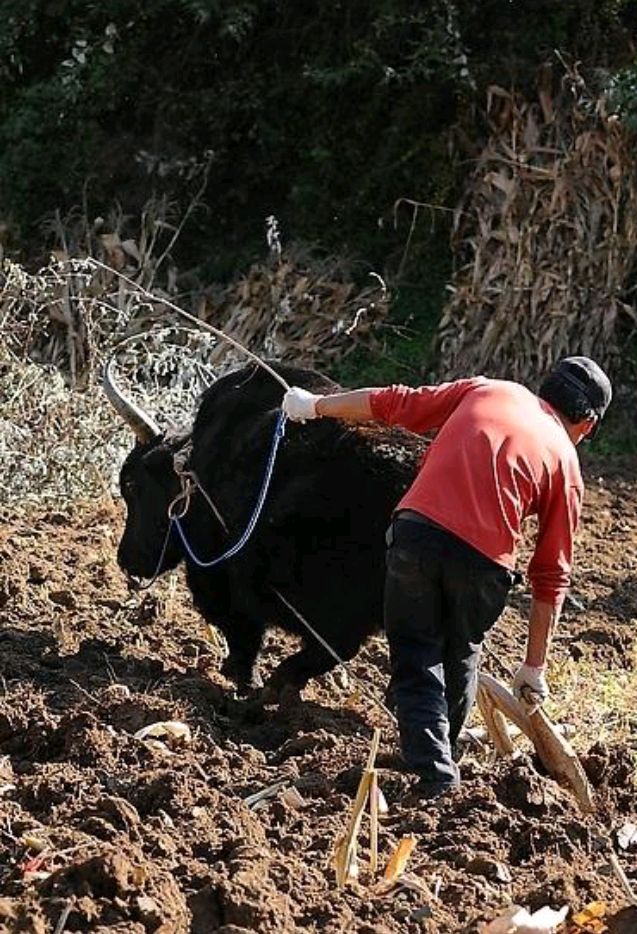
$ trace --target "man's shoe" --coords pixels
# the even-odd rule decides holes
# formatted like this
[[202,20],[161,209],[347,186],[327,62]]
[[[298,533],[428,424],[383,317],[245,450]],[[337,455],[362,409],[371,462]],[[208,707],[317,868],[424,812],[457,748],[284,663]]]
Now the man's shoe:
[[420,779],[411,787],[403,800],[404,804],[416,804],[422,801],[432,801],[440,798],[459,787],[459,784],[451,782],[428,781],[424,779]]

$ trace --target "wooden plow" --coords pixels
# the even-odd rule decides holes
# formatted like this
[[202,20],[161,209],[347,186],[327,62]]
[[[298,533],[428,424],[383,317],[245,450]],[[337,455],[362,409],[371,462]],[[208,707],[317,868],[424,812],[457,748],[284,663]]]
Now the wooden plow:
[[541,708],[529,714],[523,704],[501,683],[487,673],[480,673],[477,699],[478,705],[485,722],[490,739],[499,755],[511,755],[515,748],[510,735],[508,720],[530,739],[542,764],[553,778],[562,785],[569,787],[575,796],[583,812],[592,813],[595,809],[594,794],[580,761],[570,743]]

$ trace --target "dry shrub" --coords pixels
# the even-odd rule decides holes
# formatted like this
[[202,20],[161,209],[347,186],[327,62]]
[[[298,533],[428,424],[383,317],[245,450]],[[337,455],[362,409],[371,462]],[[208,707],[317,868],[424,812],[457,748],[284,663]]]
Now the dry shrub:
[[114,488],[119,467],[133,440],[130,431],[114,413],[100,386],[104,361],[124,334],[144,329],[144,337],[118,351],[118,379],[135,399],[150,412],[164,429],[189,425],[198,396],[216,375],[207,362],[216,341],[204,332],[176,328],[156,317],[156,311],[130,288],[122,289],[111,274],[104,275],[85,261],[53,262],[32,276],[17,264],[5,262],[3,288],[0,295],[0,503],[14,506],[42,502],[59,504],[88,496],[98,496]]
[[[364,289],[357,288],[347,273],[334,259],[320,263],[293,251],[252,267],[247,274],[226,289],[216,304],[205,303],[202,315],[217,327],[230,334],[252,350],[268,358],[308,367],[325,368],[344,357],[361,344],[377,349],[377,335],[387,313],[388,303],[383,284],[376,278]],[[219,347],[212,357],[213,363],[223,358],[225,348]]]
[[[32,276],[19,265],[6,260],[0,273],[0,321],[5,339],[16,356],[54,365],[67,375],[72,385],[87,386],[104,358],[118,342],[129,335],[143,332],[151,336],[159,327],[179,325],[180,317],[166,302],[175,300],[173,293],[147,283],[147,268],[138,262],[142,255],[133,240],[123,241],[117,233],[101,236],[100,260],[110,267],[110,272],[96,266],[89,258],[75,259],[58,249],[48,265]],[[388,300],[383,282],[376,276],[366,288],[357,288],[348,276],[348,272],[333,259],[320,263],[293,251],[283,255],[275,254],[266,262],[254,265],[247,274],[225,288],[211,287],[191,293],[189,301],[197,316],[233,337],[254,353],[270,359],[323,369],[361,345],[376,347],[377,334],[387,314]],[[220,340],[207,361],[215,374],[245,361]],[[153,293],[154,302],[136,290],[137,284]]]
[[119,465],[131,443],[130,433],[113,416],[98,387],[92,386],[84,391],[72,390],[55,368],[17,359],[0,342],[0,504],[15,510],[42,502],[61,507],[71,500],[100,496],[113,486]]
[[[136,286],[150,287],[158,264],[152,255],[153,243],[123,239],[117,231],[99,235],[100,259],[111,268],[107,271],[88,258],[72,258],[63,245],[35,276],[16,263],[6,260],[0,270],[0,502],[53,501],[98,494],[113,487],[117,471],[132,438],[112,411],[99,387],[105,360],[126,336],[140,334],[141,338],[118,349],[118,379],[162,427],[189,426],[201,390],[230,367],[246,363],[246,359],[206,332],[181,327],[179,315],[166,304],[173,299],[169,278],[163,290],[153,286],[154,301],[137,291]],[[374,342],[374,330],[387,310],[382,282],[360,292],[333,263],[320,265],[282,254],[278,247],[267,262],[254,267],[244,278],[224,289],[211,289],[189,296],[198,313],[263,357],[319,367],[348,352],[361,341]]]
[[633,137],[613,115],[608,115],[604,97],[594,97],[576,70],[567,70],[556,94],[551,93],[552,75],[547,68],[539,79],[537,100],[528,101],[499,87],[490,87],[486,104],[490,135],[454,219],[455,274],[450,298],[436,335],[443,373],[450,377],[478,372],[529,380],[566,354],[588,354],[612,369],[617,362],[623,326],[635,321],[635,312],[625,301],[637,247],[637,191]]

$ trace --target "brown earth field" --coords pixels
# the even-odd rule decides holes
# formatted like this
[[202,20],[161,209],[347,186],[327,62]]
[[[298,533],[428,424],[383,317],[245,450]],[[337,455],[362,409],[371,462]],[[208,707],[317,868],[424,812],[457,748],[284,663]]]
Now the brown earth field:
[[[574,912],[597,900],[606,904],[605,927],[612,934],[637,932],[637,914],[608,859],[612,851],[637,891],[637,830],[630,840],[635,814],[635,629],[637,621],[637,485],[634,462],[588,467],[586,513],[579,537],[573,590],[553,649],[551,716],[574,725],[573,740],[597,795],[597,813],[583,816],[570,793],[545,775],[523,742],[517,757],[496,760],[489,748],[468,747],[462,760],[462,788],[436,802],[416,802],[408,793],[412,778],[399,770],[393,726],[368,696],[381,697],[388,676],[384,638],[376,636],[348,667],[310,684],[301,703],[259,709],[233,695],[232,686],[219,672],[223,650],[194,611],[182,579],[164,580],[143,595],[130,592],[114,558],[124,515],[112,500],[26,514],[4,508],[0,541],[0,932],[60,933],[64,931],[181,934],[310,931],[339,932],[473,932],[513,902],[529,908],[570,906]],[[344,831],[375,725],[382,728],[378,776],[389,807],[380,827],[380,873],[401,837],[417,839],[402,883],[385,892],[368,874],[368,818],[361,825],[359,880],[338,891],[332,861],[335,842]],[[528,593],[522,585],[490,637],[484,668],[504,678],[498,659],[512,668],[521,658]],[[139,728],[170,719],[190,726],[191,742],[135,739]],[[260,662],[263,676],[291,649],[292,639],[272,630]],[[255,805],[248,797],[278,782],[279,789]],[[355,689],[352,675],[366,684],[365,695]],[[338,587],[334,588],[334,612],[338,614]]]

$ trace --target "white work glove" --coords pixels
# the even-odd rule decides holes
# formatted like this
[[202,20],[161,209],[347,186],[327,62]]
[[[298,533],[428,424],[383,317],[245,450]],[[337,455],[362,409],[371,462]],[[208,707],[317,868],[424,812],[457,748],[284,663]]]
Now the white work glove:
[[314,394],[300,387],[293,386],[285,394],[282,403],[282,411],[291,421],[304,423],[305,421],[317,418],[316,404],[323,396]]
[[513,692],[515,696],[525,707],[529,714],[533,713],[538,710],[549,696],[550,692],[546,678],[544,666],[538,667],[522,664],[515,675],[513,683]]

